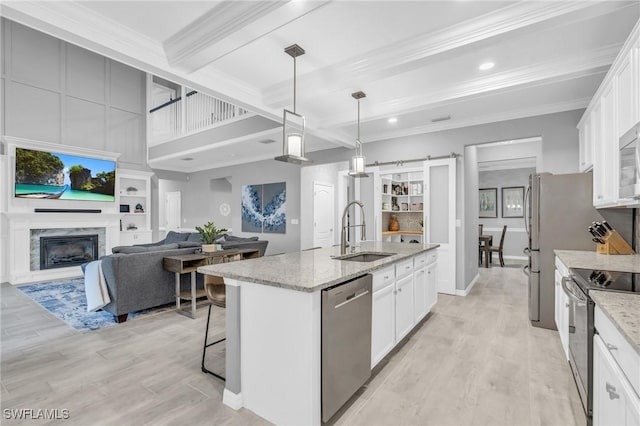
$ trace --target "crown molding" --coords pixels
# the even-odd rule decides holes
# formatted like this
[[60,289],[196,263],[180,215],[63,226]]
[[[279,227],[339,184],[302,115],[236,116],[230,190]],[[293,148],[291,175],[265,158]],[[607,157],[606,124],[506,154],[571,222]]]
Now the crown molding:
[[164,42],[164,47],[169,63],[173,66],[178,66],[186,70],[193,71],[200,68],[216,58],[203,58],[201,54],[217,43],[251,24],[281,7],[289,1],[275,0],[266,2],[220,2],[205,14],[179,31]]
[[[161,62],[166,63],[164,52],[161,44],[115,21],[108,19],[74,1],[43,1],[24,0],[13,2],[4,2],[0,4],[0,14],[9,19],[95,52],[119,60],[123,60],[114,56],[124,56],[118,52],[125,52],[140,61],[154,63]],[[105,50],[111,54],[106,55]]]
[[591,98],[583,98],[579,99],[533,107],[513,110],[506,112],[492,114],[488,114],[464,120],[455,120],[448,122],[441,122],[395,131],[380,133],[373,137],[367,139],[362,143],[367,143],[400,138],[461,128],[498,122],[525,118],[562,112],[585,108],[588,104]]
[[[330,76],[336,91],[348,91],[354,78],[361,82],[382,79],[399,73],[398,67],[407,68],[412,63],[439,54],[456,49],[551,19],[593,6],[593,2],[520,2],[475,18],[469,19],[456,26],[437,31],[419,34],[376,50],[367,52],[342,63],[327,67],[298,77],[300,85],[306,87],[324,87],[322,83]],[[274,106],[281,106],[288,98],[291,84],[288,80],[264,89],[264,97],[268,104]]]
[[193,72],[209,64],[246,45],[259,39],[284,26],[330,3],[332,1],[319,1],[305,2],[286,0],[273,1],[253,2],[242,1],[236,2],[221,2],[206,14],[171,37],[163,45],[170,64],[184,71]]

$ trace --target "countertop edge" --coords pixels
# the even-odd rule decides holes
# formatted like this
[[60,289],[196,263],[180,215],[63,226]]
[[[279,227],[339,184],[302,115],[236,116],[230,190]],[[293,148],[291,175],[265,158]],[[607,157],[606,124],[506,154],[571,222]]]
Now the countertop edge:
[[[597,305],[625,339],[637,353],[640,357],[640,343],[631,337],[627,330],[625,330],[620,321],[616,317],[616,315],[612,314],[608,307],[607,303],[603,302],[602,300],[598,301],[600,297],[599,293],[607,293],[606,291],[602,291],[594,290],[591,296],[596,304]],[[632,297],[636,297],[640,299],[640,295],[629,294],[626,296]]]
[[[228,278],[246,282],[271,286],[286,289],[311,293],[316,291],[320,291],[324,289],[350,280],[383,268],[395,263],[417,255],[423,253],[436,249],[441,246],[438,244],[434,244],[430,247],[426,248],[422,248],[413,253],[407,254],[395,254],[392,259],[388,258],[378,260],[380,263],[353,274],[349,274],[335,279],[311,288],[293,286],[283,283],[253,278],[250,278],[229,272],[216,273],[216,275],[224,278]],[[196,271],[203,274],[208,274],[206,268],[209,266],[201,266]]]

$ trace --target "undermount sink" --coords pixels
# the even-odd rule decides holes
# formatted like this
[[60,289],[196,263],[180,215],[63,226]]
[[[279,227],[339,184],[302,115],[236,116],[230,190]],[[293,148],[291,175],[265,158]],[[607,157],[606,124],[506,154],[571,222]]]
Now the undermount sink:
[[332,259],[339,260],[359,262],[370,262],[378,260],[394,255],[395,253],[370,252],[369,252],[358,252],[360,253],[349,254],[335,257]]

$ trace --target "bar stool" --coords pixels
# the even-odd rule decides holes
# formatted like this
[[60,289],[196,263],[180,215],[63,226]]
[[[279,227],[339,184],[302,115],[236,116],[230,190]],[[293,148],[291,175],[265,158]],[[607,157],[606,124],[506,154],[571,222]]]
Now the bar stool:
[[201,368],[202,372],[210,374],[224,381],[227,380],[222,376],[206,368],[205,363],[207,348],[226,340],[225,337],[208,344],[209,329],[212,306],[216,306],[226,308],[226,296],[225,285],[222,277],[209,276],[205,276],[205,290],[209,304],[203,351]]

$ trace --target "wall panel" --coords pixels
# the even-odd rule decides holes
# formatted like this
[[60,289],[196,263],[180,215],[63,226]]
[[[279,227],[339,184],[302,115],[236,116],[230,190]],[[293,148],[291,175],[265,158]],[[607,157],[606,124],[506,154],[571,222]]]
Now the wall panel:
[[66,99],[65,144],[101,150],[110,150],[106,145],[105,119],[105,105],[68,96]]
[[13,24],[12,28],[10,52],[11,56],[11,68],[10,72],[13,79],[39,87],[51,90],[61,90],[61,41],[52,37],[20,25]]
[[144,74],[139,71],[120,63],[110,61],[110,102],[111,106],[131,112],[138,113],[143,113],[144,97],[144,86],[145,88]]
[[105,102],[105,90],[106,82],[105,63],[106,59],[99,55],[72,45],[66,44],[66,86],[67,94],[82,99],[103,103]]
[[107,130],[107,141],[105,149],[109,151],[118,152],[122,154],[118,163],[127,163],[127,165],[121,164],[122,167],[137,168],[132,165],[145,166],[146,160],[144,138],[144,116],[121,110],[114,108],[110,108],[108,114],[108,119],[109,127]]
[[5,126],[7,135],[50,142],[60,143],[61,125],[60,97],[59,93],[15,82],[9,83],[5,93],[6,121]]

